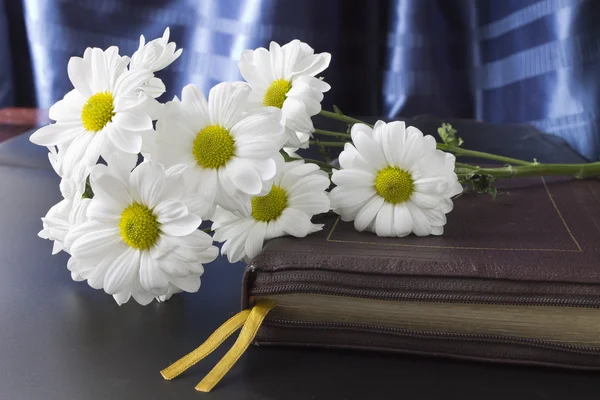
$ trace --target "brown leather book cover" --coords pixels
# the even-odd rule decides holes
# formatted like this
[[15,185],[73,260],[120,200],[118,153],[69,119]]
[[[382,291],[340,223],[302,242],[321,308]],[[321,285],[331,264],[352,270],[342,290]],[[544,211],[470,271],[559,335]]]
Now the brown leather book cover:
[[[302,239],[286,237],[273,240],[251,264],[263,271],[299,270],[322,270],[349,272],[360,274],[379,274],[412,278],[425,278],[440,285],[424,285],[423,289],[443,291],[491,292],[508,296],[534,292],[567,300],[573,297],[596,299],[600,302],[600,180],[573,181],[537,178],[506,181],[500,186],[495,200],[487,196],[468,193],[456,200],[442,236],[393,238],[383,238],[367,232],[357,232],[350,222],[344,222],[334,217],[327,218],[324,231]],[[480,282],[486,286],[478,289],[475,282]],[[520,291],[515,290],[515,285],[519,285]]]
[[[532,178],[499,182],[496,200],[484,195],[467,193],[456,199],[443,236],[431,237],[380,238],[373,234],[356,232],[352,224],[331,216],[322,217],[323,231],[302,239],[287,237],[271,240],[247,268],[242,293],[244,309],[264,297],[274,299],[278,305],[270,312],[257,335],[256,342],[263,345],[288,345],[385,351],[500,362],[535,364],[577,368],[600,369],[600,180],[574,180],[562,178]],[[586,162],[563,142],[528,125],[498,125],[466,120],[451,120],[469,148],[530,160],[535,157],[542,162],[572,163]],[[422,116],[406,122],[432,135],[443,121],[432,116]]]
[[[546,319],[569,317],[578,318],[577,310],[585,309],[590,319],[592,342],[595,328],[600,339],[600,197],[600,180],[572,180],[552,178],[533,178],[503,182],[499,187],[496,199],[471,193],[465,194],[455,201],[455,209],[449,214],[443,237],[380,238],[373,234],[355,232],[353,225],[334,216],[324,218],[324,231],[302,239],[286,237],[272,240],[247,268],[244,297],[246,305],[261,297],[304,294],[310,296],[329,295],[361,299],[440,304],[469,304],[509,311],[517,307],[524,311],[556,309],[556,313],[544,314]],[[471,334],[468,328],[459,332],[440,332],[434,326],[429,330],[394,329],[355,322],[352,318],[332,318],[336,322],[311,321],[310,315],[301,321],[274,311],[257,336],[258,343],[307,345],[385,350],[483,360],[590,368],[600,368],[600,344],[583,345],[511,334],[511,327],[500,331],[504,334]],[[577,340],[577,331],[569,333]]]

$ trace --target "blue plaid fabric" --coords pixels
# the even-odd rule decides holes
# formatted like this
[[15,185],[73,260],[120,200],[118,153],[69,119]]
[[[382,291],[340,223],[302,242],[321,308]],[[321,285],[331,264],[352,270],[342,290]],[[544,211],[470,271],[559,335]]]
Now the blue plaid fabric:
[[334,89],[326,97],[325,106],[338,105],[347,113],[396,117],[427,113],[443,117],[464,117],[496,122],[531,123],[544,131],[560,135],[581,153],[591,159],[598,159],[600,152],[599,116],[600,92],[600,0],[356,0],[111,0],[0,0],[0,106],[29,105],[48,107],[63,96],[71,87],[65,70],[69,57],[82,54],[85,47],[119,45],[122,54],[129,54],[137,48],[139,33],[151,38],[160,36],[167,25],[171,27],[171,38],[184,48],[183,56],[161,75],[168,88],[165,100],[177,94],[186,83],[194,83],[207,92],[216,82],[240,79],[236,61],[244,49],[265,46],[272,40],[283,43],[299,37],[320,52],[327,51],[333,54],[332,66],[323,74]]

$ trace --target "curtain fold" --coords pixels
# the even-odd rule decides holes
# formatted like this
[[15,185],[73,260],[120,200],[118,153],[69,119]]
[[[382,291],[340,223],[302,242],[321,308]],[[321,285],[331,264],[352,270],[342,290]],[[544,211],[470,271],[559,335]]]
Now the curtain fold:
[[599,109],[600,101],[600,25],[595,22],[600,13],[600,0],[355,0],[305,0],[301,1],[269,0],[0,0],[0,105],[35,105],[46,108],[62,97],[71,87],[65,70],[69,57],[82,54],[85,47],[118,45],[123,54],[135,51],[141,32],[148,38],[159,37],[166,26],[170,26],[173,39],[185,49],[180,60],[161,74],[168,88],[163,100],[178,94],[186,83],[194,83],[207,92],[216,82],[240,79],[236,61],[244,49],[265,46],[272,40],[282,43],[297,38],[307,42],[319,52],[326,51],[333,53],[332,66],[323,74],[333,89],[326,97],[325,106],[337,105],[349,114],[406,117],[424,113],[445,117],[475,118],[493,122],[530,123],[544,131],[561,136],[586,157],[597,160],[600,155]]
[[10,46],[10,40],[7,14],[5,4],[5,0],[0,0],[0,108],[9,106],[14,104],[12,67],[12,58]]

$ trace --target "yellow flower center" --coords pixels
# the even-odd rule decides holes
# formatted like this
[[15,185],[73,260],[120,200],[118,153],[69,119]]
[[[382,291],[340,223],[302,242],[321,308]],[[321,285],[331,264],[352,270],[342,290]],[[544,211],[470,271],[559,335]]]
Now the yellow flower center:
[[286,98],[288,92],[292,86],[291,82],[284,79],[279,79],[272,82],[268,89],[267,89],[263,98],[263,104],[266,106],[271,106],[276,107],[281,109]]
[[251,201],[252,209],[251,215],[256,221],[267,222],[279,218],[284,210],[287,206],[288,200],[285,190],[277,186],[273,186],[270,192],[264,196],[253,197]]
[[119,228],[122,239],[125,243],[134,248],[141,250],[148,250],[155,244],[159,237],[159,222],[151,209],[146,206],[136,202],[127,207],[122,213],[119,223]]
[[107,123],[111,122],[115,114],[114,109],[114,100],[113,95],[109,92],[100,92],[91,96],[84,105],[81,114],[81,118],[83,126],[87,131],[97,132],[103,129]]
[[225,165],[235,154],[235,141],[227,129],[217,124],[207,126],[198,133],[193,143],[193,155],[198,165],[207,169],[216,169]]
[[408,172],[396,167],[388,167],[379,171],[375,180],[375,189],[378,195],[382,197],[387,202],[393,204],[403,203],[409,199],[414,189],[412,176]]

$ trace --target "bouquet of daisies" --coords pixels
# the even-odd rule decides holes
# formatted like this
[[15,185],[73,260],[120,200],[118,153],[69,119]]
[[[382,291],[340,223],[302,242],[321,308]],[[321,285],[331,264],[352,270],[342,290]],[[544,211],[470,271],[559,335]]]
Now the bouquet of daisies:
[[[60,189],[64,199],[50,209],[44,219],[40,237],[54,241],[53,253],[64,251],[71,255],[67,266],[74,280],[82,281],[113,296],[119,305],[133,299],[144,306],[156,299],[163,301],[180,291],[197,292],[205,264],[214,260],[220,252],[213,242],[222,242],[221,253],[231,262],[251,259],[259,253],[266,240],[286,235],[301,238],[323,228],[311,221],[315,215],[331,212],[339,214],[343,221],[353,221],[357,231],[371,231],[380,236],[441,235],[455,197],[467,186],[479,192],[494,193],[493,181],[500,178],[554,174],[582,177],[600,174],[600,163],[561,165],[544,164],[466,150],[454,129],[445,123],[438,131],[443,143],[399,121],[388,123],[379,121],[373,126],[347,116],[336,108],[334,112],[323,111],[320,104],[330,87],[319,75],[330,65],[330,53],[315,54],[310,46],[297,40],[281,46],[273,42],[266,48],[244,51],[238,64],[245,82],[222,82],[211,89],[207,97],[193,84],[184,87],[180,96],[164,104],[156,100],[165,90],[165,84],[154,74],[172,64],[182,53],[170,39],[168,28],[162,37],[146,43],[144,37],[131,57],[119,55],[118,47],[86,49],[82,57],[70,58],[67,71],[74,88],[48,110],[50,118],[56,122],[40,129],[31,136],[32,143],[48,147],[50,162],[61,179]],[[301,157],[295,153],[312,145],[323,149],[340,146],[339,167]],[[506,164],[500,168],[484,168],[455,162],[455,155],[486,158]],[[315,128],[311,117],[319,114],[343,122],[340,133]],[[213,222],[208,232],[198,229],[205,219]],[[343,140],[323,141],[324,136]]]

